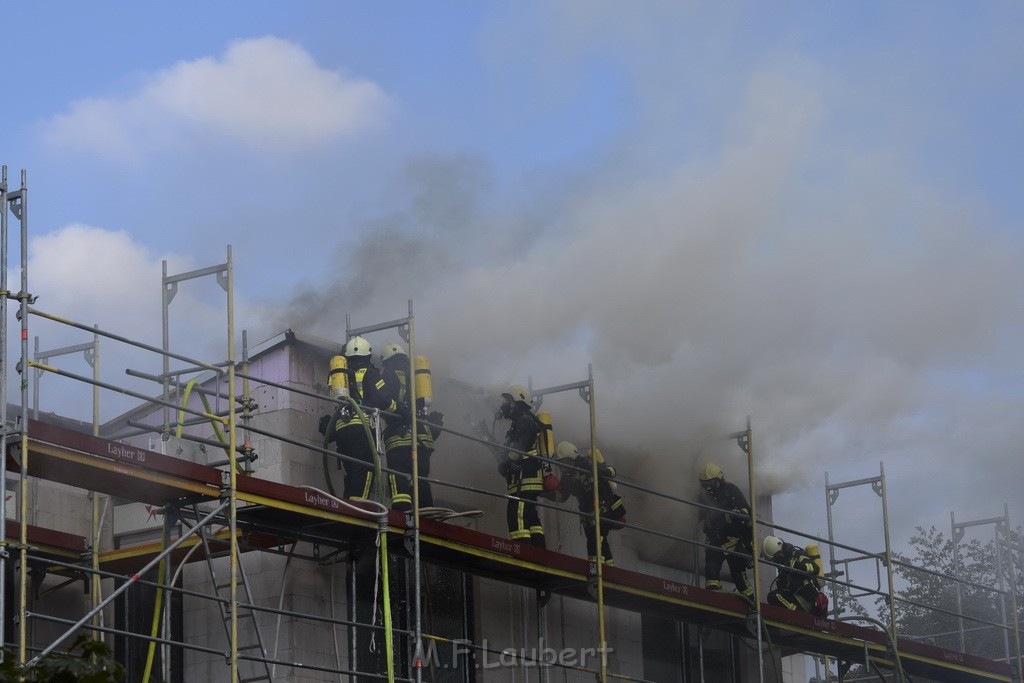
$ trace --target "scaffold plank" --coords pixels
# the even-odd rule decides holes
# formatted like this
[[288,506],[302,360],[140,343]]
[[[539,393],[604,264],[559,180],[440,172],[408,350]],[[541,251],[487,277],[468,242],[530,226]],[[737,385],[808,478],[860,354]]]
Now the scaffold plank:
[[[139,448],[103,439],[46,423],[29,420],[29,446],[28,475],[83,489],[157,505],[187,497],[214,499],[219,496],[221,475],[218,470]],[[19,466],[13,454],[21,442],[15,440],[8,444],[8,468],[15,472]]]
[[[29,421],[29,475],[143,502],[162,504],[181,500],[216,499],[222,494],[223,471],[35,421]],[[421,518],[420,532],[421,554],[426,561],[455,567],[461,571],[549,591],[584,600],[594,600],[594,576],[588,561],[447,523]],[[314,528],[317,538],[339,545],[370,543],[379,525],[373,514],[347,508],[332,497],[307,489],[247,476],[236,479],[239,516],[249,548],[273,548],[302,538]],[[738,597],[616,567],[603,569],[605,605],[639,613],[651,613],[753,637],[750,626],[753,609]],[[873,660],[888,665],[890,655],[882,631],[849,623],[813,617],[767,605],[760,606],[770,637],[784,647],[856,660],[866,649]],[[900,638],[899,649],[905,670],[938,681],[976,683],[1013,681],[1009,665]],[[101,553],[103,568],[118,571],[136,569],[159,551],[157,542]],[[30,542],[81,557],[86,540],[57,531],[30,531]],[[404,552],[411,525],[408,516],[392,510],[387,521],[393,552]],[[17,530],[17,522],[8,521],[8,535]],[[188,549],[187,544],[178,550],[179,559]]]
[[[88,547],[85,537],[28,524],[27,529],[28,543],[37,549],[37,554],[65,559],[79,560]],[[19,539],[19,524],[17,520],[6,519],[4,524],[7,543],[17,543]]]

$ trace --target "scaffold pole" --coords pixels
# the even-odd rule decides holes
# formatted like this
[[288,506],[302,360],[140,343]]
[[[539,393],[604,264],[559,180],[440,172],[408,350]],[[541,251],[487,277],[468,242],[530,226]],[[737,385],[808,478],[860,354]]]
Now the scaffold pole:
[[19,302],[18,314],[21,326],[20,396],[21,400],[21,452],[19,494],[19,586],[18,590],[19,600],[18,623],[19,632],[18,649],[18,662],[23,664],[26,660],[27,648],[28,532],[28,464],[29,456],[27,415],[28,397],[28,307],[30,296],[28,292],[27,197],[26,172],[23,168],[21,172],[21,190],[12,209],[20,222],[21,254],[21,290],[18,294]]
[[[3,494],[6,499],[7,465],[6,458],[8,438],[7,427],[7,407],[8,403],[7,388],[7,345],[8,283],[7,263],[8,259],[8,217],[7,166],[3,165],[0,171],[0,351],[0,390],[0,447],[3,451],[0,455],[0,483],[3,487]],[[5,527],[0,543],[0,586],[6,586],[8,547]],[[5,623],[7,611],[6,590],[1,590],[0,595],[0,645],[6,643]],[[0,662],[4,657],[4,650],[0,647]]]
[[188,530],[154,557],[142,568],[133,574],[119,587],[102,600],[99,605],[88,612],[26,664],[24,668],[30,668],[48,655],[76,631],[90,620],[97,611],[101,610],[136,583],[142,576],[152,569],[201,528],[207,524],[229,506],[230,501],[224,501]]

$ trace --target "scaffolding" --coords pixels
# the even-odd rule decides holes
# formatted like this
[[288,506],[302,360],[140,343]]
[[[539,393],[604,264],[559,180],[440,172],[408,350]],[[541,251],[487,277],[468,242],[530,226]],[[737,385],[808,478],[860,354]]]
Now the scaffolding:
[[[782,680],[780,656],[806,652],[907,681],[912,673],[938,681],[1019,681],[1020,647],[1013,555],[1021,551],[1011,540],[1007,509],[1000,544],[1007,554],[1009,586],[984,587],[1010,608],[996,627],[1007,642],[1004,661],[987,660],[960,649],[943,648],[895,633],[900,598],[894,582],[884,476],[825,486],[830,535],[823,539],[775,524],[758,514],[752,424],[721,439],[738,444],[746,461],[753,539],[763,528],[816,542],[829,550],[831,592],[883,597],[887,621],[856,624],[835,610],[828,618],[793,612],[763,602],[763,577],[781,567],[749,554],[754,574],[754,599],[699,587],[696,561],[688,581],[603,564],[601,526],[618,522],[602,517],[596,484],[591,517],[598,547],[595,562],[420,515],[420,487],[427,484],[481,500],[520,500],[479,486],[421,476],[417,437],[412,439],[412,476],[377,461],[378,476],[411,476],[413,504],[409,515],[389,509],[382,488],[374,501],[353,502],[308,485],[297,486],[262,477],[252,438],[292,447],[339,464],[358,460],[290,433],[256,426],[254,390],[269,391],[310,406],[346,403],[322,391],[252,373],[247,335],[242,333],[242,360],[236,360],[232,248],[223,264],[172,276],[164,263],[162,286],[163,345],[157,347],[36,308],[28,285],[26,176],[22,171],[20,189],[9,191],[5,166],[0,188],[3,205],[0,241],[0,342],[4,379],[0,386],[0,480],[16,472],[16,543],[7,532],[0,547],[0,587],[14,549],[15,604],[0,590],[0,642],[14,645],[19,663],[31,667],[80,632],[146,644],[145,681],[150,679],[159,645],[164,678],[169,678],[171,654],[186,652],[224,658],[227,681],[274,680],[280,670],[317,672],[350,680],[422,681],[437,647],[450,648],[465,681],[490,657],[547,683],[553,671],[608,680],[645,681],[644,675],[611,670],[606,619],[610,609],[695,625],[697,661],[679,680],[703,680],[707,639],[718,633],[751,646],[753,664],[743,672],[733,664],[732,680]],[[529,604],[522,598],[523,651],[495,650],[470,631],[457,636],[424,626],[427,567],[457,567],[460,576],[533,589],[537,614],[535,652],[527,653]],[[209,363],[170,350],[168,309],[180,282],[213,274],[226,294],[226,353],[224,361]],[[595,662],[550,662],[538,655],[546,638],[547,601],[553,594],[595,607]],[[885,551],[864,552],[834,539],[831,514],[839,489],[869,483],[883,502]],[[286,659],[261,635],[260,618],[289,619],[305,619],[330,629],[337,655],[334,666]],[[89,539],[29,523],[29,511],[39,503],[29,484],[42,480],[87,493],[91,517]],[[38,378],[45,373],[90,385],[94,393],[92,430],[38,419]],[[142,503],[163,518],[160,538],[105,549],[100,495]],[[174,625],[157,627],[162,597],[213,604],[224,613],[226,649],[173,635]],[[319,616],[282,606],[288,568],[297,557],[331,569],[331,615]],[[128,374],[159,386],[157,397],[99,379],[99,340],[159,355],[162,371],[158,376],[131,369]],[[90,604],[80,616],[60,616],[32,608],[34,592],[47,577],[90,585]],[[151,632],[107,625],[101,615],[138,585],[152,591],[156,600]],[[277,608],[254,598],[242,558],[251,553],[285,558]],[[20,324],[20,410],[14,423],[8,416],[7,301],[17,301]],[[92,334],[92,342],[45,351],[28,352],[29,318]],[[347,319],[346,338],[395,329],[409,346],[408,377],[416,377],[413,303],[406,316],[384,323],[355,327]],[[586,405],[591,449],[598,449],[593,366],[585,380],[532,390],[537,398],[576,390]],[[147,409],[127,413],[101,433],[99,391],[135,398]],[[626,532],[693,549],[694,558],[709,545],[697,539],[637,523],[618,523]],[[620,477],[616,484],[632,493],[696,512],[715,508]],[[8,211],[21,227],[21,291],[8,291]],[[868,558],[887,571],[886,585],[864,586],[847,579],[851,562]],[[349,568],[348,618],[334,617],[334,567],[344,560]],[[412,410],[412,435],[419,420],[475,448],[492,447],[490,439],[429,421]],[[182,586],[183,568],[204,561],[209,565],[211,593]],[[182,442],[225,454],[224,460],[201,462],[169,453],[169,445]],[[55,367],[53,357],[85,352],[93,376],[80,375]],[[360,562],[373,557],[371,601],[360,618]],[[578,519],[588,515],[540,499],[535,504],[549,514]],[[342,667],[336,630],[348,631],[349,663]],[[380,420],[395,416],[377,411],[367,415],[379,447]],[[130,441],[145,435],[159,437],[158,446],[140,447]],[[29,632],[38,623],[59,629],[47,638]],[[217,558],[227,558],[227,582],[216,579]],[[382,658],[360,645],[384,638]],[[29,410],[27,373],[34,373],[36,390]],[[597,457],[585,474],[599,481]],[[415,382],[409,381],[410,406],[416,406]],[[18,633],[4,631],[10,613]],[[160,424],[143,421],[159,410]],[[391,582],[389,570],[407,568]],[[836,559],[841,552],[857,553],[853,559]],[[561,468],[580,468],[542,457]],[[101,596],[103,581],[114,587]]]

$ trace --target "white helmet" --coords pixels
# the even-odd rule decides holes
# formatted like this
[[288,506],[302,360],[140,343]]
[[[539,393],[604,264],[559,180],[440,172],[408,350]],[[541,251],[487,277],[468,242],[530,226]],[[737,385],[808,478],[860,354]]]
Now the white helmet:
[[558,459],[575,459],[579,454],[579,450],[575,445],[567,441],[561,441],[556,448],[556,454]]
[[510,385],[501,395],[504,397],[509,397],[513,403],[517,402],[521,402],[527,405],[528,407],[532,405],[533,398],[531,392],[525,386],[519,385]]
[[370,343],[364,338],[360,336],[356,336],[347,341],[344,356],[370,356],[372,349]]
[[389,343],[384,346],[381,351],[380,354],[381,361],[385,361],[397,354],[406,355],[406,351],[400,344],[394,343]]
[[783,541],[777,537],[769,535],[764,539],[763,546],[763,553],[766,558],[771,559],[777,556],[783,550]]

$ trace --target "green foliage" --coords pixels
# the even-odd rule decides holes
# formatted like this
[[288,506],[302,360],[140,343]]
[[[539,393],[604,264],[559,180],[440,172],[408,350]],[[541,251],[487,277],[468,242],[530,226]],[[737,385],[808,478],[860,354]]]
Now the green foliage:
[[125,680],[125,672],[121,664],[114,660],[111,649],[107,644],[93,639],[86,635],[80,635],[67,653],[52,653],[30,668],[24,668],[18,665],[14,654],[5,650],[4,660],[0,665],[0,683],[13,683],[21,681],[55,683],[119,683]]
[[[910,637],[951,650],[961,650],[960,639],[961,621],[958,612],[963,618],[964,646],[962,651],[992,659],[1005,657],[1005,630],[992,624],[1004,624],[1003,610],[1008,622],[1012,623],[1011,607],[995,589],[999,584],[1001,571],[1004,589],[1009,590],[1009,571],[1006,548],[1002,550],[1003,568],[998,567],[996,543],[994,539],[984,543],[976,539],[960,543],[956,546],[935,528],[925,529],[918,527],[917,534],[910,540],[910,552],[893,554],[896,559],[904,563],[960,579],[958,596],[957,581],[900,564],[894,564],[899,599],[896,608],[896,630],[901,636]],[[879,617],[888,623],[889,619],[884,599],[878,599]],[[1024,577],[1019,566],[1015,568],[1017,587],[1024,586]],[[1020,527],[1010,537],[1011,544],[1020,545],[1021,531]]]

